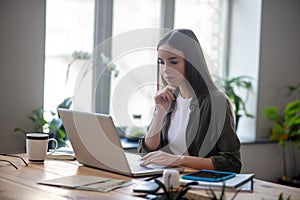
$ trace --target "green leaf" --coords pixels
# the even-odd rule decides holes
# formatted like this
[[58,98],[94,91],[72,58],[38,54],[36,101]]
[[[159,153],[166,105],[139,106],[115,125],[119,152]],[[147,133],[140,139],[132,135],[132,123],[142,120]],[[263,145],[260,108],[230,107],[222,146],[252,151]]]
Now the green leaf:
[[66,134],[65,131],[61,130],[63,129],[58,129],[57,131],[60,136],[60,138],[65,139],[66,138]]
[[270,137],[270,139],[280,141],[282,136],[284,135],[284,131],[281,125],[280,125],[276,123],[276,125],[275,123],[272,127],[272,133]]
[[279,113],[279,109],[276,107],[267,107],[269,108],[265,108],[263,112],[263,114],[265,118],[270,120],[272,121],[279,122],[281,121],[281,117]]
[[[232,77],[234,78],[223,77],[213,76],[216,80],[216,85],[218,85],[224,93],[228,96],[232,103],[234,107],[234,110],[236,114],[243,114],[247,116],[248,117],[253,117],[253,115],[249,114],[246,109],[245,102],[247,101],[249,93],[252,89],[252,85],[251,81],[253,80],[252,78],[248,76],[242,75],[243,76]],[[246,98],[244,99],[236,94],[236,89],[245,89],[246,91]]]
[[281,192],[278,198],[278,200],[283,200],[283,193]]
[[23,129],[19,128],[16,128],[12,131],[17,132],[23,132],[21,133],[26,134],[28,132]]
[[[31,121],[32,121],[34,129],[33,131],[42,133],[43,132],[52,133],[57,134],[57,138],[59,142],[65,145],[67,145],[65,141],[66,137],[66,135],[65,131],[61,129],[62,125],[62,122],[60,118],[56,119],[57,113],[55,112],[50,111],[49,113],[50,113],[52,118],[48,122],[44,117],[44,115],[46,111],[41,107],[39,107],[31,112],[29,116],[28,116]],[[18,127],[14,129],[14,132],[21,132],[25,134],[30,131],[27,131]],[[64,101],[65,105],[70,105],[71,99],[72,98],[69,98]]]
[[59,108],[63,108],[67,109],[70,108],[70,107],[72,103],[72,97],[67,97],[69,98],[64,99],[64,101],[59,104],[58,107]]
[[285,108],[285,114],[288,115],[293,115],[300,111],[300,101],[293,101],[289,103],[288,103]]
[[246,112],[246,116],[250,118],[253,118],[254,116],[254,115],[247,113]]
[[296,137],[299,136],[300,136],[300,134],[299,129],[298,131],[294,131],[290,133],[291,138],[292,137],[295,137],[296,135]]
[[289,127],[290,127],[294,125],[299,125],[300,123],[300,117],[298,116],[294,116],[289,119],[287,117],[284,124]]

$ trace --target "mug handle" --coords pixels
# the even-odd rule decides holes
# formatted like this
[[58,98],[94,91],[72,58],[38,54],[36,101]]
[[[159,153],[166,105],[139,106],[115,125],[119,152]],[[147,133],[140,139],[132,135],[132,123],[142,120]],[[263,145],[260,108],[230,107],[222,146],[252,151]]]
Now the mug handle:
[[48,140],[48,144],[50,141],[54,141],[55,143],[55,147],[52,151],[48,152],[47,151],[47,155],[50,155],[54,153],[58,148],[58,142],[55,138],[51,138]]

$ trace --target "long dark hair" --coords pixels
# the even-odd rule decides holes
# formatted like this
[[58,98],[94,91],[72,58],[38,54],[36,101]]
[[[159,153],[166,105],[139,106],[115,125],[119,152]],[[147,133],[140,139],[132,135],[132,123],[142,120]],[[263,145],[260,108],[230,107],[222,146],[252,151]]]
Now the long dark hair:
[[169,32],[165,35],[163,37],[158,44],[157,49],[162,45],[167,44],[176,49],[184,53],[185,67],[185,77],[194,91],[195,95],[198,97],[204,95],[208,95],[210,91],[217,90],[217,88],[212,79],[209,72],[207,67],[202,49],[198,40],[195,34],[191,30],[187,29],[176,29]]

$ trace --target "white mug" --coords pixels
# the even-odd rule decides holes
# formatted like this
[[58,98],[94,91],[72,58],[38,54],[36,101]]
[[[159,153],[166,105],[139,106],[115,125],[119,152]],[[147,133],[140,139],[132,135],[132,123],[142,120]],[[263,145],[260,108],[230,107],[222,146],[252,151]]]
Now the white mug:
[[[31,162],[44,162],[45,159],[47,155],[50,155],[56,151],[58,147],[58,141],[54,138],[49,138],[49,136],[48,134],[38,133],[27,133],[26,136],[26,149],[28,160]],[[48,152],[48,144],[50,141],[54,141],[55,143],[55,147],[52,151]]]

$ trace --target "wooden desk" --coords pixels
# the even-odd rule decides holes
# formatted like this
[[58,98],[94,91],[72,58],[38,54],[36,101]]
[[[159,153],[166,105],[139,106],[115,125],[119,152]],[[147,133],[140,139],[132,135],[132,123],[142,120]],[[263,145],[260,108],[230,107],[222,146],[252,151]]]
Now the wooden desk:
[[[132,189],[133,185],[126,187],[117,189],[108,193],[102,193],[98,192],[74,190],[55,187],[36,184],[36,182],[43,180],[56,178],[73,175],[89,175],[114,178],[118,179],[131,180],[131,178],[121,175],[82,166],[76,161],[69,161],[47,160],[42,164],[29,163],[28,168],[19,159],[10,157],[0,156],[0,159],[5,159],[13,162],[19,169],[17,170],[7,163],[3,162],[0,162],[0,200],[53,200],[87,199],[91,200],[98,199],[116,199],[120,200],[127,199],[143,199],[133,194]],[[300,199],[300,189],[280,185],[259,180],[254,180],[254,192],[252,193],[240,192],[235,199],[250,200],[262,199],[266,200],[273,199],[278,199],[280,192],[284,192],[284,197],[291,195],[293,200]],[[190,199],[209,199],[205,190],[190,190],[186,196]],[[227,199],[231,199],[234,194],[233,192],[226,192]],[[26,154],[21,154],[22,157],[26,160]],[[133,180],[138,182],[138,178]]]
[[[274,183],[272,183],[256,179],[254,179],[254,190],[252,193],[248,192],[239,192],[237,195],[234,199],[235,200],[278,200],[278,198],[281,192],[282,192],[285,200],[286,200],[289,195],[291,196],[291,200],[300,200],[300,189],[286,186]],[[209,199],[206,191],[202,190],[190,190],[187,195],[188,199],[201,199],[199,200],[205,199],[205,200]],[[226,192],[226,199],[230,200],[235,194],[235,192]],[[219,195],[220,195],[220,191],[215,192]]]

